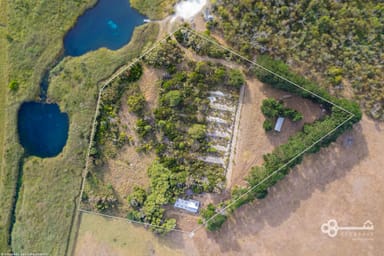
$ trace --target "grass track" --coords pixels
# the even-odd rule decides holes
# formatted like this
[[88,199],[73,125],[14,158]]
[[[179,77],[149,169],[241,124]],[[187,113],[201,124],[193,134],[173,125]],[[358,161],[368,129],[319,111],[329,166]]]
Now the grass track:
[[[6,182],[6,170],[4,158],[4,145],[6,128],[6,113],[7,91],[8,77],[7,48],[7,41],[6,37],[7,33],[7,0],[0,0],[0,180],[0,195],[5,195],[13,190],[8,189]],[[9,236],[8,235],[9,211],[4,211],[4,206],[9,205],[10,197],[5,197],[1,199],[0,203],[2,203],[2,207],[0,210],[0,252],[7,252],[9,249],[7,244]]]

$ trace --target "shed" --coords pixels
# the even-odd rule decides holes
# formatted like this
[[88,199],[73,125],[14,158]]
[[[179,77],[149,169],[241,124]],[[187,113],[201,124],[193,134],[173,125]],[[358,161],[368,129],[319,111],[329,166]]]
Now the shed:
[[179,208],[185,210],[189,212],[196,213],[198,212],[200,206],[200,202],[195,200],[186,200],[178,198],[175,203],[174,206],[175,208]]
[[278,117],[277,121],[276,122],[274,130],[278,132],[280,132],[285,119],[284,117]]
[[211,15],[209,8],[207,8],[203,11],[203,15],[206,22],[213,21],[214,18],[213,15]]

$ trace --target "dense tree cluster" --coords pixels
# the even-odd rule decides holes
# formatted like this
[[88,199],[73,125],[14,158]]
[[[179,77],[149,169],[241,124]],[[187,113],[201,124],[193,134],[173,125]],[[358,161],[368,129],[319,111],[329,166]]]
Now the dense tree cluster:
[[301,120],[304,117],[301,113],[296,110],[285,107],[284,107],[283,103],[280,102],[272,98],[267,98],[269,99],[264,99],[262,103],[261,110],[264,115],[267,118],[264,122],[263,126],[266,131],[270,131],[272,128],[272,119],[275,119],[280,116],[282,117],[286,117],[290,119],[294,122]]
[[343,87],[352,87],[356,96],[372,117],[384,120],[384,73],[383,66],[384,52],[384,4],[380,1],[364,1],[302,0],[298,1],[276,0],[270,1],[252,0],[248,1],[232,0],[222,0],[214,3],[215,22],[209,24],[209,27],[218,32],[222,33],[226,41],[238,51],[252,59],[257,54],[268,54],[282,59],[304,75],[319,82],[322,86],[331,90],[337,95]]

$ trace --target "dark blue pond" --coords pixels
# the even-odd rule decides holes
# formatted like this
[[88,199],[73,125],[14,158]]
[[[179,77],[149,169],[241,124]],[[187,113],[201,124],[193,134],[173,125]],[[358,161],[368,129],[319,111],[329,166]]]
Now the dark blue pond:
[[18,129],[19,139],[21,144],[29,155],[33,155],[41,157],[50,157],[55,156],[61,152],[66,143],[68,135],[69,121],[67,113],[61,113],[58,104],[51,104],[36,102],[25,102],[20,107],[18,114]]
[[79,56],[89,51],[95,50],[99,48],[104,47],[114,50],[118,49],[129,42],[132,36],[134,28],[139,25],[143,24],[145,17],[130,7],[129,0],[99,0],[96,6],[88,10],[80,17],[75,25],[64,38],[65,55],[74,56]]

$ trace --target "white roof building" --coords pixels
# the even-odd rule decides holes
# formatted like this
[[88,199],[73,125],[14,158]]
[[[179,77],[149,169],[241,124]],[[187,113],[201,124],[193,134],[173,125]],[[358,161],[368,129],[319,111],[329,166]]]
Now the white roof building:
[[200,202],[195,200],[186,200],[178,198],[175,203],[174,206],[174,207],[182,209],[193,213],[197,213],[199,209],[200,205]]
[[274,130],[278,132],[280,132],[285,119],[283,118],[285,117],[278,117],[277,121],[276,122]]

